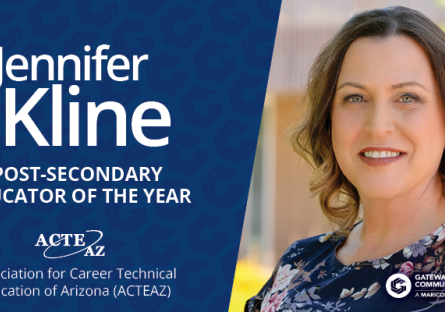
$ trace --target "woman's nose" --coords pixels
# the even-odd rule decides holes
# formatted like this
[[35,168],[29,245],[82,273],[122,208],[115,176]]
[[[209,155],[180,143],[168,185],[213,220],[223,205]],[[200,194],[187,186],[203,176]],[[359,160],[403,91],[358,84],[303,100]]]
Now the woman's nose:
[[390,107],[389,103],[377,102],[376,103],[372,103],[366,112],[365,121],[365,125],[364,127],[367,134],[376,137],[380,137],[388,135],[395,131],[395,122],[393,114]]

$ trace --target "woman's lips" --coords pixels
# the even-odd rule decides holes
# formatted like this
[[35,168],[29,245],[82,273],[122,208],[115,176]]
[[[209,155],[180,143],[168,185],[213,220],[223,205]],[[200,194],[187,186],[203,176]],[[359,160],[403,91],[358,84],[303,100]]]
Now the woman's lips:
[[407,154],[397,149],[391,148],[373,147],[369,147],[360,151],[358,155],[363,162],[368,165],[373,166],[384,166],[399,160]]

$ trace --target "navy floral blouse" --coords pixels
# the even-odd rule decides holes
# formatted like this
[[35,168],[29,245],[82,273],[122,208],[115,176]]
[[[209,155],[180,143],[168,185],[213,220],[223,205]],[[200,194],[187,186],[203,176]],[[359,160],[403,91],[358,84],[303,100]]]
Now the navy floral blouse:
[[444,274],[444,259],[445,223],[439,228],[415,243],[392,255],[371,261],[356,262],[350,265],[346,266],[339,262],[335,255],[336,248],[344,242],[345,238],[340,236],[333,232],[294,242],[285,252],[278,263],[271,277],[257,295],[246,302],[245,312],[312,312],[357,311],[361,312],[394,311],[445,311],[445,297],[429,298],[415,297],[417,292],[412,289],[407,297],[398,299],[390,296],[385,289],[386,280],[395,273],[401,273],[411,278],[414,284],[413,274],[422,273],[435,273]]

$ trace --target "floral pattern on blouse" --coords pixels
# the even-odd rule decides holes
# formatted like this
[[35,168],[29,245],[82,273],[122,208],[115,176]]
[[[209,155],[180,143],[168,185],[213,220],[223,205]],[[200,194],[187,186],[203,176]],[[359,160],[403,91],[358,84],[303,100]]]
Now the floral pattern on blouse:
[[387,294],[385,287],[386,281],[394,273],[400,273],[412,278],[414,273],[430,273],[445,274],[444,269],[445,222],[440,228],[400,251],[389,256],[369,261],[356,262],[346,266],[340,263],[334,254],[336,249],[346,239],[333,232],[294,242],[285,252],[278,263],[271,277],[258,294],[246,302],[245,312],[329,312],[358,311],[362,312],[395,311],[419,312],[424,311],[445,311],[445,298],[420,298],[413,289],[407,297],[399,299],[394,298]]

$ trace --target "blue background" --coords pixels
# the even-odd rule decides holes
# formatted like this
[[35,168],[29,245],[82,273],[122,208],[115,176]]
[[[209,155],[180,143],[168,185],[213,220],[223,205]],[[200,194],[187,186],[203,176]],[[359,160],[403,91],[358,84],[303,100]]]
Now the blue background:
[[[109,56],[121,53],[131,59],[133,55],[149,54],[149,60],[140,64],[140,81],[115,82],[109,79],[103,62],[103,81],[95,81],[94,61],[91,67],[91,81],[75,81],[70,61],[66,63],[64,82],[48,82],[48,72],[44,61],[39,67],[38,80],[22,82],[10,81],[5,75],[3,63],[3,84],[0,88],[0,141],[1,150],[0,167],[48,167],[52,166],[77,167],[163,167],[159,182],[48,182],[41,179],[37,182],[9,182],[0,176],[0,188],[64,188],[68,196],[75,188],[167,188],[189,188],[191,193],[192,204],[146,204],[141,190],[138,204],[105,204],[103,196],[95,199],[93,203],[7,204],[0,200],[0,270],[10,269],[45,270],[51,267],[58,270],[69,270],[74,267],[86,270],[111,270],[116,268],[153,270],[177,268],[177,280],[156,282],[171,285],[172,298],[156,297],[60,297],[44,297],[43,289],[58,284],[60,290],[63,285],[91,287],[138,284],[134,281],[118,280],[34,280],[22,281],[0,280],[0,288],[22,285],[41,288],[41,297],[0,297],[2,311],[228,311],[229,302],[258,134],[281,2],[277,0],[129,0],[121,1],[81,0],[71,1],[49,0],[0,0],[0,44],[3,48],[4,61],[13,54],[22,54],[30,60],[32,55],[50,54],[55,60],[58,55],[77,54],[82,61],[84,54],[93,55],[99,44],[110,44],[110,50],[102,53]],[[17,125],[17,147],[5,147],[5,88],[16,88],[18,110],[39,87],[51,88],[53,83],[61,83],[63,92],[63,147],[39,147],[23,125]],[[85,257],[81,254],[57,260],[46,260],[42,254],[45,248],[34,246],[40,234],[65,233],[84,233],[89,229],[101,230],[105,235],[98,245],[105,245],[106,257]],[[142,146],[133,138],[130,125],[132,113],[137,106],[145,101],[156,101],[165,105],[171,114],[172,124],[170,128],[145,129],[144,134],[150,138],[170,137],[168,146],[155,148]],[[95,102],[114,101],[123,104],[127,113],[127,147],[116,147],[115,113],[102,112],[98,121],[98,147],[87,147],[87,101]],[[52,139],[52,99],[50,89],[30,114],[49,143]],[[80,147],[69,147],[69,101],[78,101],[80,105]],[[69,96],[68,87],[76,84],[81,88],[78,96]],[[156,118],[156,113],[148,112],[143,117]],[[84,45],[92,46],[89,54],[84,51]]]

